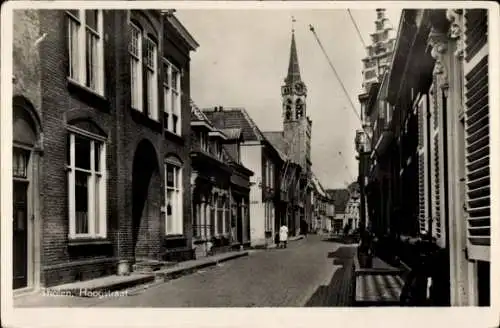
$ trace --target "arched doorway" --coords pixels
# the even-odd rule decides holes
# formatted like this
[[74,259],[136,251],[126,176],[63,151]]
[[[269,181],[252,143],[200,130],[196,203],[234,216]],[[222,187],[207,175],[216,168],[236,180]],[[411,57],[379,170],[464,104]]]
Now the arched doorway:
[[161,202],[161,180],[156,152],[150,141],[142,140],[137,146],[133,161],[132,186],[132,223],[133,249],[136,262],[143,260],[150,259],[158,257],[161,230],[160,227]]
[[13,290],[34,287],[39,284],[39,268],[34,267],[40,258],[38,243],[40,237],[39,212],[38,208],[39,198],[38,184],[39,178],[39,155],[40,147],[39,143],[41,130],[39,118],[31,103],[22,97],[16,96],[13,100],[13,146],[12,150],[13,210]]

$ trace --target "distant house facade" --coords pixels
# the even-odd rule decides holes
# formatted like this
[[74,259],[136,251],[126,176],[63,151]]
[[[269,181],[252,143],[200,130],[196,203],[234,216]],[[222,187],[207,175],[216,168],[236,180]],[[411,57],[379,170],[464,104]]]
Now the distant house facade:
[[252,246],[263,246],[274,243],[274,235],[276,231],[275,215],[276,211],[276,200],[274,196],[278,188],[279,179],[278,174],[281,160],[279,155],[260,130],[244,108],[224,108],[220,106],[203,109],[203,112],[213,125],[221,129],[240,129],[242,137],[239,156],[242,164],[254,173],[251,179],[249,212],[250,216],[250,241]]
[[192,103],[191,121],[192,145],[191,150],[192,168],[191,183],[193,222],[193,243],[197,257],[205,256],[216,252],[225,251],[249,244],[249,213],[248,209],[251,171],[245,168],[240,162],[240,145],[242,138],[240,129],[219,129],[213,125],[207,117],[195,104]]
[[313,193],[311,194],[312,214],[312,220],[311,231],[318,233],[328,233],[333,230],[334,214],[333,204],[330,203],[330,200],[325,190],[321,184],[318,178],[313,174]]
[[345,227],[348,222],[347,219],[346,207],[350,197],[349,189],[327,189],[326,192],[333,201],[335,211],[334,215],[333,230],[337,233],[341,233]]

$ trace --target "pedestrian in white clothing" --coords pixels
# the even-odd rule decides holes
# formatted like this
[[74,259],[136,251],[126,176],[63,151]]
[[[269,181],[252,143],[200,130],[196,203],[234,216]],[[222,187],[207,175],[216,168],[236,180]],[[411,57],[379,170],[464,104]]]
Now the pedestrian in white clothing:
[[286,225],[282,225],[279,231],[279,234],[280,248],[286,248],[287,246],[288,233],[288,229]]

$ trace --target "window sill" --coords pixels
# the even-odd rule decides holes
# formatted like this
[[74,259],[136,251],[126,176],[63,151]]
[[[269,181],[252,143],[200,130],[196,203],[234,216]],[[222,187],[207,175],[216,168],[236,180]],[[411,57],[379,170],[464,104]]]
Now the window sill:
[[193,237],[193,244],[196,245],[202,244],[207,242],[209,240],[204,237]]
[[153,130],[157,132],[161,132],[162,125],[160,121],[158,120],[153,119],[149,117],[143,112],[138,110],[133,107],[130,107],[131,116],[135,122],[148,127]]
[[88,237],[90,238],[70,238],[68,242],[68,246],[79,246],[98,245],[111,245],[111,241],[109,239],[105,238],[92,238]]
[[178,233],[167,233],[169,234],[165,234],[165,238],[168,239],[175,239],[184,238],[186,237],[182,234]]
[[172,131],[165,129],[164,128],[164,132],[165,138],[178,143],[182,145],[185,143],[184,139],[182,136],[172,132]]
[[92,106],[102,110],[109,113],[110,104],[106,97],[98,93],[94,90],[67,76],[67,85],[68,89],[71,93],[75,95],[82,101]]

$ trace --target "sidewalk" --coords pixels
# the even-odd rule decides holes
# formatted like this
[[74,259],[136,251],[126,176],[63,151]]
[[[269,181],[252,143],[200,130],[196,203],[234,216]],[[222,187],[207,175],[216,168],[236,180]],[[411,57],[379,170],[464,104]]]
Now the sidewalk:
[[150,287],[181,276],[193,273],[200,269],[215,265],[233,259],[249,255],[249,251],[236,251],[234,252],[223,253],[204,258],[182,262],[170,267],[146,274],[140,273],[133,273],[127,276],[122,276],[114,275],[85,281],[81,281],[52,287],[44,289],[36,293],[21,295],[14,298],[14,306],[89,306],[95,303],[97,298],[114,297],[133,295],[139,290],[146,289]]
[[353,285],[354,265],[353,263],[356,252],[356,245],[342,244],[335,251],[328,254],[328,258],[333,259],[333,266],[336,268],[330,281],[321,285],[311,297],[304,305],[306,307],[349,307],[353,305]]
[[399,297],[404,283],[402,277],[403,270],[392,266],[375,256],[373,257],[372,266],[369,268],[362,268],[356,254],[354,258],[354,265],[355,269],[354,276],[355,291],[354,298],[354,305],[359,306],[395,306],[399,305]]

